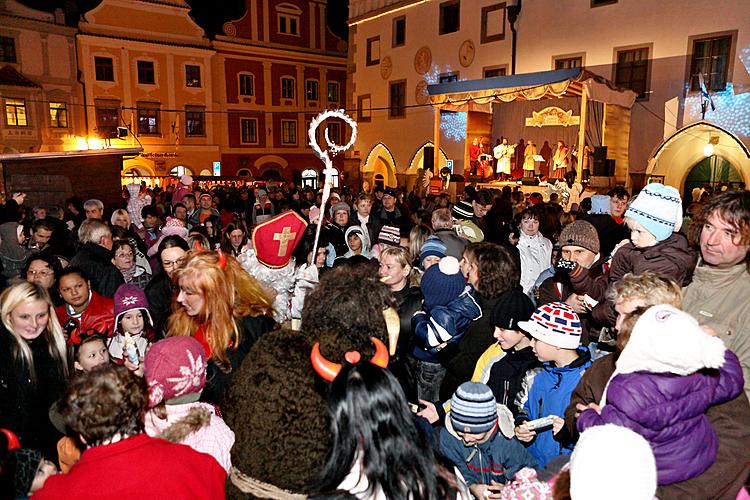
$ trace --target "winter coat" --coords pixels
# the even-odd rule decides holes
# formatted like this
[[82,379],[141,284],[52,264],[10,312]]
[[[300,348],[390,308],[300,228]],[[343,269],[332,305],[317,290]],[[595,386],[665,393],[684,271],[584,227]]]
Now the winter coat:
[[687,240],[681,233],[674,233],[669,238],[653,246],[644,248],[637,248],[630,241],[619,248],[612,259],[606,279],[596,279],[595,275],[587,270],[577,270],[571,277],[576,293],[582,294],[586,293],[600,303],[592,309],[591,314],[592,318],[603,325],[614,326],[617,316],[613,304],[606,300],[607,289],[617,283],[625,274],[630,273],[638,275],[646,271],[657,273],[674,280],[680,285],[684,285],[692,274],[697,262],[697,253],[689,247]]
[[733,399],[742,392],[743,384],[742,372],[737,358],[731,351],[726,350],[724,367],[716,371],[701,371],[685,376],[644,372],[617,374],[610,380],[607,390],[607,402],[600,414],[590,409],[582,412],[576,425],[581,432],[589,427],[611,423],[630,428],[649,441],[655,456],[658,476],[658,484],[667,485],[697,476],[707,469],[715,461],[718,445],[717,436],[704,412],[711,406]]
[[213,456],[227,473],[231,470],[231,459],[230,452],[235,440],[234,433],[217,413],[215,408],[209,404],[197,402],[181,404],[168,404],[164,405],[167,414],[165,419],[158,418],[154,410],[147,411],[144,418],[145,432],[150,436],[187,445],[197,451]]
[[371,213],[365,222],[357,212],[353,212],[351,219],[353,223],[363,228],[363,230],[367,232],[370,241],[371,249],[377,241],[377,239],[382,226],[378,217],[375,216]]
[[417,393],[416,389],[415,378],[410,371],[407,359],[413,348],[413,338],[411,317],[422,307],[422,293],[418,287],[411,287],[407,284],[401,291],[393,292],[400,321],[400,327],[395,356],[390,359],[389,368],[399,381],[408,400],[415,401]]
[[[162,237],[162,232],[160,228],[156,227],[149,228],[145,227],[138,229],[136,233],[141,240],[143,241],[147,249],[150,250],[161,241]],[[150,256],[152,254],[149,252]]]
[[[411,222],[403,207],[397,205],[392,212],[388,212],[384,207],[377,211],[375,216],[379,219],[379,223],[380,227],[385,226],[394,226],[399,228],[402,235],[407,234],[411,228]],[[371,211],[371,217],[375,210]]]
[[6,279],[18,278],[26,263],[28,258],[31,254],[31,250],[19,244],[17,229],[20,225],[16,222],[6,222],[0,225],[0,261],[2,264],[2,274]]
[[225,487],[226,473],[214,458],[185,446],[150,437],[144,433],[107,445],[95,446],[84,451],[79,462],[72,467],[68,474],[60,474],[49,477],[42,489],[35,493],[33,498],[41,500],[49,499],[74,498],[81,500],[109,498],[225,499]]
[[273,329],[274,323],[269,316],[247,316],[240,321],[240,341],[238,345],[228,347],[226,352],[231,368],[228,372],[222,371],[212,357],[207,364],[206,384],[200,398],[202,401],[219,406],[223,403],[224,396],[226,389],[237,370],[255,342],[260,336]]
[[349,250],[345,235],[345,227],[342,227],[334,223],[330,223],[323,226],[329,242],[333,245],[337,257],[342,256]]
[[503,484],[512,480],[516,472],[525,467],[537,468],[536,461],[516,438],[508,439],[495,427],[492,437],[487,441],[478,445],[466,446],[453,428],[448,417],[445,418],[446,427],[440,429],[439,444],[441,454],[457,467],[468,485],[479,484],[489,484],[493,481]]
[[94,329],[98,332],[109,336],[113,335],[115,329],[114,320],[114,304],[113,300],[102,296],[91,290],[91,298],[88,305],[81,314],[79,318],[74,320],[77,324],[76,328],[69,331],[65,326],[72,317],[67,305],[65,304],[56,308],[56,314],[64,332],[68,336],[77,330],[80,333],[85,332],[90,329]]
[[149,310],[154,323],[154,328],[158,335],[161,336],[166,333],[168,319],[170,315],[174,286],[167,273],[162,271],[162,272],[153,277],[146,287],[145,290],[149,306]]
[[462,238],[454,231],[450,229],[440,229],[435,231],[435,235],[446,245],[446,255],[455,257],[459,260],[461,260],[465,248],[469,241],[463,238]]
[[750,306],[750,274],[747,263],[743,262],[728,269],[720,269],[706,265],[698,265],[695,270],[692,283],[683,290],[683,309],[697,319],[701,325],[706,325],[714,329],[727,347],[737,355],[743,368],[746,394],[750,400]]
[[123,275],[111,261],[111,251],[104,247],[98,244],[87,242],[81,248],[71,261],[70,265],[79,267],[86,273],[90,280],[91,288],[97,293],[105,297],[113,298],[116,290],[124,281]]
[[[591,364],[590,351],[580,346],[578,350],[579,357],[567,366],[558,367],[552,362],[545,362],[540,369],[528,371],[523,383],[528,389],[527,393],[521,392],[515,403],[517,407],[516,425],[521,425],[524,421],[532,420],[553,415],[562,417],[569,403],[571,395],[581,378],[584,372]],[[558,441],[550,429],[539,433],[527,447],[542,468],[554,457],[572,452],[572,447]]]
[[461,339],[457,342],[450,344],[437,353],[437,358],[447,371],[440,389],[440,399],[444,401],[450,399],[453,394],[460,384],[471,379],[478,360],[489,346],[496,342],[493,335],[495,329],[490,323],[490,316],[492,311],[502,295],[491,299],[486,299],[477,293],[476,298],[483,315],[475,321],[473,321]]
[[192,186],[188,186],[184,184],[179,183],[172,197],[171,202],[173,206],[179,203],[183,203],[185,196],[192,193]]
[[529,388],[522,383],[530,371],[538,369],[541,365],[531,346],[518,350],[512,349],[502,352],[500,356],[491,362],[487,379],[481,381],[490,387],[498,403],[506,406],[514,413],[514,417],[518,416],[518,409],[514,403],[517,400],[527,398],[525,393]]
[[367,258],[372,258],[372,254],[371,250],[372,246],[370,238],[366,228],[356,225],[352,225],[347,228],[344,235],[344,240],[346,244],[347,250],[343,255],[347,258],[354,256],[355,254],[350,247],[348,239],[350,234],[357,233],[362,241],[362,247],[359,255],[361,255]]
[[56,443],[61,436],[53,427],[48,416],[49,407],[61,397],[65,387],[65,380],[60,370],[60,365],[50,352],[47,340],[42,336],[27,342],[32,352],[36,382],[32,383],[27,371],[13,354],[14,341],[10,332],[0,323],[0,427],[13,431],[19,438],[21,447],[40,450],[51,460],[56,456]]
[[411,325],[414,337],[414,347],[411,355],[418,360],[437,363],[437,357],[438,347],[446,343],[458,342],[470,325],[483,315],[475,297],[475,291],[471,285],[467,285],[463,292],[455,299],[450,302],[445,306],[437,306],[428,311],[424,309],[417,311],[412,318]]
[[[750,472],[750,427],[736,424],[739,422],[750,422],[750,405],[746,395],[742,392],[739,396],[727,402],[710,407],[706,414],[718,438],[718,449],[715,462],[705,472],[691,479],[659,487],[656,496],[662,500],[680,500],[686,498],[706,499],[711,498],[734,499]],[[605,388],[615,369],[615,355],[608,355],[595,360],[586,371],[571,397],[570,404],[565,412],[565,426],[563,431],[571,437],[573,444],[577,441],[579,435],[576,426],[577,420],[575,416],[577,404],[599,403]]]
[[520,253],[521,271],[521,285],[525,294],[529,293],[540,273],[549,268],[551,260],[552,250],[552,242],[539,233],[532,237],[521,232],[517,247]]
[[596,230],[599,238],[600,246],[600,253],[605,259],[609,257],[616,245],[622,241],[629,238],[629,231],[626,225],[621,222],[617,222],[610,214],[593,214],[586,216],[582,219],[592,224]]

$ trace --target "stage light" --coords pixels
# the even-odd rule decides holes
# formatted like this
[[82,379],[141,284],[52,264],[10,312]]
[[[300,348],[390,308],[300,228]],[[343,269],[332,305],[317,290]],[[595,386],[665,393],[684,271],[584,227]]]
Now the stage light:
[[713,156],[714,152],[714,148],[713,144],[709,143],[704,146],[703,150],[704,156],[709,157]]

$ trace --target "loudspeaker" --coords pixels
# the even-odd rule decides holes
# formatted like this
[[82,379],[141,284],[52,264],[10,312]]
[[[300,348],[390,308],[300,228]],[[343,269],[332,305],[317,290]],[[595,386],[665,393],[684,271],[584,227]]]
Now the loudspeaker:
[[594,148],[594,161],[599,160],[605,160],[607,157],[607,153],[608,149],[607,146],[600,146]]
[[423,149],[423,167],[425,170],[429,170],[437,174],[435,171],[434,158],[434,146],[425,146]]
[[593,171],[590,175],[597,176],[606,176],[611,175],[607,171],[607,149],[606,145],[601,147],[595,147],[594,150]]

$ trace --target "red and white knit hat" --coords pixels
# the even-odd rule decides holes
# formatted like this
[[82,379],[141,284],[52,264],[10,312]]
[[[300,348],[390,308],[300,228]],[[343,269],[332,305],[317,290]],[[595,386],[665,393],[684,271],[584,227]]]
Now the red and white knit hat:
[[525,467],[516,473],[513,481],[509,482],[501,492],[501,499],[508,500],[553,500],[553,488],[549,483],[541,481],[537,478],[537,473],[533,468]]
[[178,336],[164,339],[153,344],[147,352],[144,361],[144,376],[148,386],[149,394],[149,407],[153,407],[164,401],[189,394],[200,393],[205,385],[207,362],[205,350],[197,340],[189,336]]
[[582,332],[581,322],[577,313],[569,305],[559,302],[552,302],[541,306],[533,312],[530,320],[518,322],[518,326],[536,339],[554,346],[565,349],[576,349],[580,344]]

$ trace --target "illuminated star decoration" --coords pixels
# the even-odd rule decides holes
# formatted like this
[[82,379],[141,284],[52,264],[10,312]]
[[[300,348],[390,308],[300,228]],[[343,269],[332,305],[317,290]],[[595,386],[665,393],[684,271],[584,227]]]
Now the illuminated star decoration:
[[[457,143],[466,139],[467,112],[442,112],[440,122],[441,133],[443,137]],[[438,65],[433,64],[430,70],[424,76],[425,81],[430,85],[439,83],[441,74],[452,73],[452,68],[448,64],[442,72]],[[458,80],[461,81],[465,80],[465,77]]]
[[[325,168],[323,171],[324,175],[323,193],[321,198],[320,213],[318,220],[312,255],[317,255],[317,250],[322,223],[325,205],[330,195],[332,184],[332,178],[336,171],[333,166],[331,157],[352,147],[357,138],[357,123],[341,109],[337,110],[327,110],[319,114],[311,121],[308,132],[309,144],[317,156],[324,162]],[[350,140],[344,145],[338,145],[331,141],[329,137],[327,126],[324,131],[324,135],[325,141],[329,149],[323,151],[318,143],[317,130],[321,123],[328,118],[335,118],[339,118],[349,125],[352,129]]]

